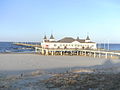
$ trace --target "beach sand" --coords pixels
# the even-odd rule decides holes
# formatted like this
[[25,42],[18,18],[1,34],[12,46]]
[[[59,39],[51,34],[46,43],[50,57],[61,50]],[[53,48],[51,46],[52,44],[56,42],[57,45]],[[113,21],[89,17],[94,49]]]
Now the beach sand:
[[[112,65],[108,63],[109,64],[104,63],[108,61],[109,63],[109,60],[102,58],[103,59],[90,57],[78,56],[42,56],[38,54],[0,54],[0,72],[5,73],[19,73],[28,71],[37,70],[38,70],[56,71],[56,72],[71,68],[88,67],[95,67],[99,66],[98,67],[104,64],[104,66],[109,67],[107,66],[112,66],[113,64]],[[116,60],[118,59],[114,60],[110,60],[113,61],[111,62],[118,65],[120,62],[120,60]]]
[[[118,72],[120,71],[120,60],[113,60],[89,57],[79,56],[44,56],[37,54],[0,54],[0,89],[3,90],[50,90],[44,85],[46,84],[41,83],[41,80],[45,80],[51,77],[53,77],[51,76],[56,74],[54,73],[59,73],[59,72],[63,73],[69,70],[74,70],[85,71],[88,69],[101,69],[105,70],[105,72],[113,70],[113,71]],[[82,68],[88,68],[85,70],[78,70]],[[62,90],[60,89],[50,89],[53,90]],[[116,69],[113,69],[114,68]],[[7,77],[4,77],[5,76]]]

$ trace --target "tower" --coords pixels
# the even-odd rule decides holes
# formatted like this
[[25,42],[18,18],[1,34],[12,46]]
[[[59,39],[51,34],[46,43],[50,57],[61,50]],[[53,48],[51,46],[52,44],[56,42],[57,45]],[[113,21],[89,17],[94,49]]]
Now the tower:
[[85,42],[90,42],[90,39],[88,35],[87,38],[86,37]]
[[49,41],[55,41],[55,39],[51,33],[51,35]]
[[43,39],[43,43],[44,42],[48,41],[46,35],[45,35]]

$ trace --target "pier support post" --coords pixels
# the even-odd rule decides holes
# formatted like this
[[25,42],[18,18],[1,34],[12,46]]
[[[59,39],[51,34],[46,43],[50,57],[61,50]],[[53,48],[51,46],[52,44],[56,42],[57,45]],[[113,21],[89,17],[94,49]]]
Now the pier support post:
[[54,53],[52,50],[52,55],[53,57]]
[[80,51],[80,55],[82,55],[82,51]]
[[82,50],[82,56],[84,54]]
[[79,54],[77,50],[77,52],[77,57]]
[[89,56],[92,56],[92,52],[89,52]]
[[85,50],[85,57],[87,53]]
[[105,56],[106,60],[108,58],[108,54],[106,52]]
[[61,52],[60,52],[62,56],[63,54],[62,50]]
[[94,59],[96,57],[96,53],[94,51]]
[[101,53],[99,51],[99,59],[101,57]]
[[38,52],[38,48],[36,46],[35,48],[35,53],[37,53]]
[[71,55],[73,55],[72,52],[71,50]]
[[48,51],[47,49],[45,54],[48,55]]
[[111,55],[111,59],[113,57],[112,53]]
[[43,48],[41,53],[43,56],[44,52],[44,51]]

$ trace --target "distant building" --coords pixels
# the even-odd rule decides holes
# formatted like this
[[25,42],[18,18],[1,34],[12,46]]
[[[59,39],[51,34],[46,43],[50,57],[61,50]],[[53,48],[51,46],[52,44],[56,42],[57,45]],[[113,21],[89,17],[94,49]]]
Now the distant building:
[[97,49],[97,47],[96,43],[91,41],[88,35],[86,39],[79,39],[79,37],[78,37],[75,39],[71,37],[66,37],[60,40],[56,41],[53,35],[51,34],[50,38],[49,39],[45,36],[47,35],[45,35],[42,42],[41,43],[42,48],[48,48],[49,49],[50,48],[55,49],[53,48],[58,49],[56,48],[60,49],[58,48],[65,49]]

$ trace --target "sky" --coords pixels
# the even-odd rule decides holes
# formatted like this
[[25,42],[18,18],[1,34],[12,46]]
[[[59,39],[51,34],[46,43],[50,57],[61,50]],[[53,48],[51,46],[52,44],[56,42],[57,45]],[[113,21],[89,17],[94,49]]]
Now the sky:
[[108,41],[112,43],[120,43],[120,0],[0,0],[0,41],[13,41],[11,42],[23,41],[27,42],[32,41],[38,42],[42,40],[45,34],[48,38],[49,38],[52,33],[57,41],[58,40],[64,37],[71,37],[75,38],[79,35],[79,38],[86,38],[88,34],[89,35],[92,41],[99,42],[108,42]]

